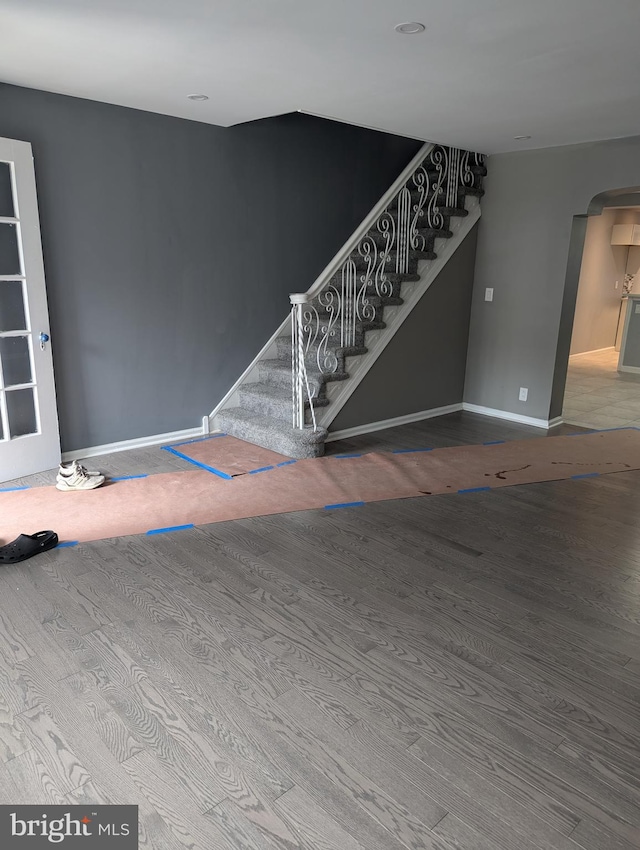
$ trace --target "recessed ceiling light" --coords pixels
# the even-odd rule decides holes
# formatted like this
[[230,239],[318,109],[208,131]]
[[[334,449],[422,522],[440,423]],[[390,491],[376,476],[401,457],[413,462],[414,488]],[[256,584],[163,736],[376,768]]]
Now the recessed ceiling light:
[[514,136],[514,140],[526,140],[531,139],[531,136],[529,135],[520,135],[515,137]]
[[206,95],[202,94],[191,94],[187,95],[188,100],[197,101],[205,101],[209,99],[210,98]]
[[426,28],[424,24],[417,22],[407,22],[399,24],[394,27],[395,31],[401,34],[418,34],[424,32]]

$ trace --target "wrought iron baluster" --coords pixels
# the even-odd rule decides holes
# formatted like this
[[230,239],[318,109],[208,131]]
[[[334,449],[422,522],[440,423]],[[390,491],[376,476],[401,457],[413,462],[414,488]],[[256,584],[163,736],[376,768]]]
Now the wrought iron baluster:
[[[294,427],[305,427],[305,391],[308,398],[315,427],[315,415],[306,366],[307,358],[313,356],[321,376],[337,372],[340,352],[361,344],[362,324],[375,320],[376,310],[370,299],[373,294],[386,299],[394,293],[388,277],[389,271],[404,275],[409,271],[412,251],[426,252],[433,238],[425,230],[443,230],[448,217],[447,208],[457,208],[465,191],[479,184],[478,167],[483,165],[484,159],[482,155],[443,146],[432,146],[397,189],[394,196],[372,222],[368,230],[352,248],[341,265],[334,265],[328,273],[326,283],[319,289],[315,285],[313,299],[308,303],[303,295],[292,296],[292,386]],[[390,263],[395,251],[395,264]]]

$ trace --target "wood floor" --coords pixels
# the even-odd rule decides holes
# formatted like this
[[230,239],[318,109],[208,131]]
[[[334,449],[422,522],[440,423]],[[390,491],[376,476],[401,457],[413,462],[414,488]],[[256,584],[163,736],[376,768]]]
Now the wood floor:
[[[45,553],[0,573],[0,799],[7,803],[137,803],[140,808],[140,848],[219,850],[415,850],[638,850],[640,837],[640,473],[634,472],[462,495],[424,497],[332,511],[310,511],[213,525],[165,535],[108,540]],[[330,445],[333,451],[444,445],[541,434],[537,431],[457,413],[447,418]],[[111,457],[113,473],[168,461],[159,450]]]

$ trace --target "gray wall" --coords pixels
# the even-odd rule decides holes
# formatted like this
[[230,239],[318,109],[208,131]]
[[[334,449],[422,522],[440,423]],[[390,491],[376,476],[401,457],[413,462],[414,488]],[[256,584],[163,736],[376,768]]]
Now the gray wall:
[[335,431],[461,402],[463,393],[477,235],[477,227],[474,227],[398,331],[333,423],[330,430]]
[[[575,259],[580,259],[585,221],[573,217],[586,214],[593,196],[608,190],[629,188],[637,190],[640,185],[640,137],[490,156],[480,225],[465,390],[467,402],[544,419],[561,412],[577,286]],[[529,387],[528,402],[518,402],[518,391],[521,386]],[[494,287],[494,302],[484,302],[484,287]]]
[[614,346],[620,312],[628,247],[611,245],[612,227],[622,218],[616,209],[604,209],[600,216],[589,216],[577,296],[570,353],[572,355]]
[[0,84],[0,136],[30,141],[34,149],[63,451],[197,426],[226,392],[284,318],[289,308],[288,292],[305,290],[421,145],[417,142],[296,113],[226,129],[94,102]]

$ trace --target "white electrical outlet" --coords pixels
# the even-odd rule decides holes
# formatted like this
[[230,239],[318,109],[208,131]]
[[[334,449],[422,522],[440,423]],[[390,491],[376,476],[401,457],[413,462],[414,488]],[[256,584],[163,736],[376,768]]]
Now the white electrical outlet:
[[489,302],[493,301],[494,288],[486,288],[485,291],[485,301]]
[[527,401],[528,395],[528,388],[524,387],[521,387],[519,391],[519,400],[522,401]]

